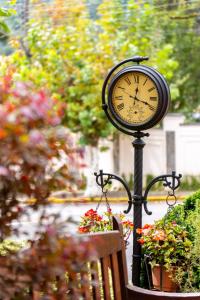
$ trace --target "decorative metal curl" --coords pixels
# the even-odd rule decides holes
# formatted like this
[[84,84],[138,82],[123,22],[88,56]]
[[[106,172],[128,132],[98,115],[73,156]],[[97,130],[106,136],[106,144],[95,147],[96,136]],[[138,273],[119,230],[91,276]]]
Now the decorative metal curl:
[[[174,196],[174,192],[180,185],[180,180],[182,176],[181,174],[178,175],[177,176],[175,171],[172,171],[172,174],[168,174],[159,176],[153,179],[148,185],[145,191],[143,199],[144,199],[145,202],[147,199],[148,194],[151,188],[154,184],[158,182],[163,181],[163,186],[168,187],[172,190],[172,193],[169,193],[169,196]],[[172,179],[171,181],[169,180],[170,178]]]
[[102,193],[106,193],[105,189],[104,191],[106,185],[111,183],[113,179],[119,181],[124,187],[127,193],[128,199],[128,207],[124,212],[125,214],[129,213],[131,209],[133,204],[138,205],[142,204],[144,205],[144,209],[147,215],[151,215],[153,213],[148,210],[147,205],[147,197],[150,190],[155,183],[163,181],[163,186],[168,187],[170,188],[172,192],[168,192],[168,197],[175,197],[174,191],[180,186],[180,180],[182,176],[181,174],[177,175],[175,171],[172,171],[172,174],[168,174],[159,176],[153,179],[148,185],[144,193],[144,196],[132,195],[128,186],[124,179],[116,175],[108,173],[104,173],[103,170],[100,170],[99,173],[93,173],[96,177],[96,183],[101,187],[102,191]]
[[[116,175],[108,173],[103,173],[103,170],[100,170],[98,175],[95,171],[94,175],[96,176],[96,183],[101,187],[102,191],[102,193],[105,193],[105,191],[104,189],[107,184],[110,184],[113,179],[118,180],[124,187],[127,193],[128,197],[128,203],[131,208],[132,204],[132,198],[131,193],[127,184],[122,178]],[[107,176],[107,178],[104,178],[104,176]]]

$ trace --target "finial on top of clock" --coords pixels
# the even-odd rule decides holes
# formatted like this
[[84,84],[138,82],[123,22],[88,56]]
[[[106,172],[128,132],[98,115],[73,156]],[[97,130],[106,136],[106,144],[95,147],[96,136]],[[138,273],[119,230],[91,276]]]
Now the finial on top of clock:
[[134,63],[135,62],[138,64],[143,61],[148,60],[149,60],[149,57],[145,56],[146,57],[140,56],[135,56],[131,59]]

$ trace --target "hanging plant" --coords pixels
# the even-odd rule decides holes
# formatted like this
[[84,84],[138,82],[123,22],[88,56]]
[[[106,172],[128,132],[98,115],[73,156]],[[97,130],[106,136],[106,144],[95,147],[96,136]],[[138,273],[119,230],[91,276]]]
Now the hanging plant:
[[[111,208],[107,208],[107,211],[105,212],[101,215],[98,214],[97,210],[90,209],[82,216],[81,217],[81,221],[78,229],[79,233],[88,233],[102,231],[108,231],[112,230],[113,226],[112,221],[112,216],[116,215],[112,212]],[[121,214],[117,214],[117,216],[121,219],[121,223],[123,227],[124,238],[125,242],[127,242],[134,227],[134,225],[129,219],[128,220],[124,214],[120,213]]]

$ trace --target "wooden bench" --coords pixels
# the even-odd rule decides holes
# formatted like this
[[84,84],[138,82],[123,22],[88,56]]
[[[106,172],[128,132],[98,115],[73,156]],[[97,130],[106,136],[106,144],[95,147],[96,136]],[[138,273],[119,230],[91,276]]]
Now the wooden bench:
[[[73,286],[75,284],[80,285],[81,280],[87,282],[81,290],[82,296],[77,298],[72,288],[71,292],[70,299],[81,300],[79,299],[92,300],[154,300],[158,299],[162,300],[169,299],[173,300],[188,299],[200,299],[200,293],[172,293],[152,291],[141,288],[128,284],[127,265],[126,260],[125,243],[124,245],[122,226],[117,218],[113,218],[113,231],[107,232],[101,232],[90,234],[81,234],[80,237],[82,246],[88,239],[95,247],[97,255],[94,262],[94,257],[84,263],[87,265],[87,272],[85,271],[81,274],[79,274],[79,281],[77,278],[73,278]],[[41,299],[37,296],[32,298],[35,299]]]

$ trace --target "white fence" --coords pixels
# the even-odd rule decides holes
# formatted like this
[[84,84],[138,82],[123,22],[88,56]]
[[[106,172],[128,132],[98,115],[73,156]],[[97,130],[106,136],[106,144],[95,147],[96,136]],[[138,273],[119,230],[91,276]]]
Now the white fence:
[[[159,175],[164,174],[169,171],[175,170],[184,175],[200,175],[200,123],[191,125],[184,125],[184,117],[180,114],[168,114],[163,121],[163,125],[162,129],[157,129],[157,128],[149,130],[150,136],[145,138],[144,139],[146,144],[144,148],[144,175],[146,174]],[[119,143],[119,151],[118,155],[119,161],[119,167],[118,174],[128,176],[133,173],[134,161],[134,153],[132,143],[133,138],[121,133]],[[102,169],[106,172],[115,172],[114,159],[113,161],[114,153],[113,143],[103,139],[100,144],[109,148],[106,152],[99,152],[99,169]]]

